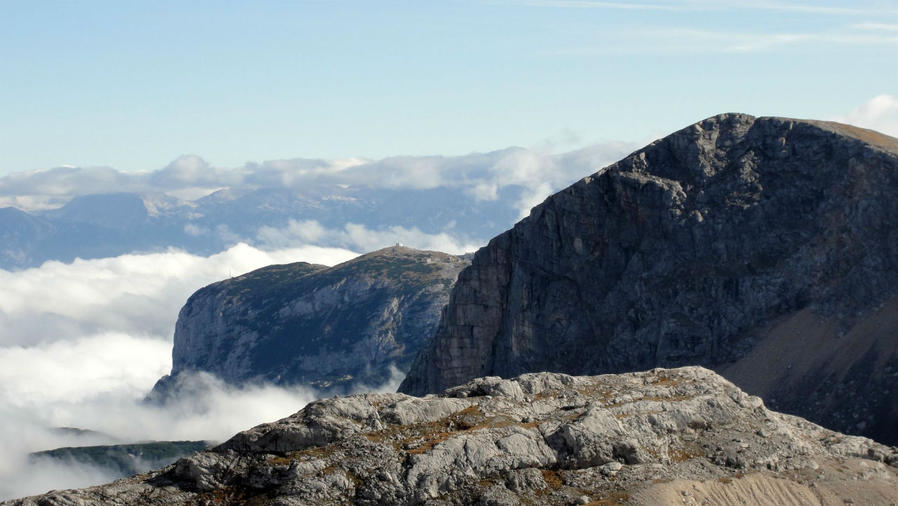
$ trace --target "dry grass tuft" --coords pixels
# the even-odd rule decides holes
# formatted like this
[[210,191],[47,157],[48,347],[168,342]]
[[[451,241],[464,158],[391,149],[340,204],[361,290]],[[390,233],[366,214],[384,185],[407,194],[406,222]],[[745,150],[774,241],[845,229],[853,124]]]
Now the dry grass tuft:
[[541,471],[544,479],[549,489],[556,490],[562,487],[564,483],[560,473],[554,470],[542,469]]

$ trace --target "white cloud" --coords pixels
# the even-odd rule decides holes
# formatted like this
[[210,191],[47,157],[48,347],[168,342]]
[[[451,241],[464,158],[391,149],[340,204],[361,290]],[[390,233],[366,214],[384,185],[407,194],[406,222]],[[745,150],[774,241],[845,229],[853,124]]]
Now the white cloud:
[[365,164],[368,160],[357,158],[352,158],[329,160],[296,158],[266,161],[260,164],[254,163],[248,163],[241,169],[245,174],[244,183],[248,185],[296,188],[315,180],[325,180],[333,177],[350,168]]
[[854,109],[846,115],[834,119],[841,122],[875,130],[893,136],[898,137],[898,97],[887,94],[881,94]]
[[898,34],[883,30],[858,30],[859,25],[850,25],[820,31],[786,32],[745,31],[738,27],[731,29],[703,29],[692,27],[671,27],[638,29],[625,33],[607,32],[599,43],[594,43],[547,50],[548,54],[567,56],[585,56],[611,54],[686,54],[753,53],[786,49],[799,50],[818,50],[822,47],[851,46],[889,47],[898,46]]
[[94,260],[76,260],[71,263],[47,262],[40,267],[14,272],[0,270],[0,346],[27,345],[108,331],[139,335],[149,335],[169,339],[179,309],[191,292],[208,283],[274,263],[285,263],[301,260],[326,264],[340,263],[357,254],[344,249],[303,246],[287,250],[265,251],[243,244],[239,244],[223,252],[209,257],[202,257],[175,250],[153,254],[133,254]]
[[202,227],[192,223],[189,223],[184,226],[184,232],[191,236],[197,237],[209,234],[209,228]]
[[75,196],[94,193],[135,192],[143,191],[146,186],[141,175],[122,172],[108,167],[98,167],[78,168],[69,166],[42,170],[14,173],[0,177],[0,197],[8,199],[17,199],[22,209],[28,210],[59,207]]
[[19,209],[29,211],[53,209],[60,207],[69,198],[67,197],[61,199],[43,195],[10,195],[0,197],[0,207],[15,207]]
[[[331,265],[353,258],[357,253],[343,249],[305,246],[268,252],[241,243],[220,254],[204,257],[173,250],[162,253],[76,261],[72,263],[49,262],[38,268],[0,274],[0,369],[0,485],[0,499],[108,481],[108,475],[96,469],[26,460],[27,453],[64,446],[146,440],[221,440],[250,426],[294,413],[318,394],[308,389],[285,389],[262,385],[241,389],[230,388],[206,374],[187,379],[201,386],[202,395],[160,407],[140,402],[158,378],[171,369],[171,339],[177,312],[193,291],[212,282],[274,263],[302,261]],[[108,434],[80,437],[49,430],[61,426],[85,428]]]
[[[496,200],[503,188],[513,185],[540,188],[547,182],[554,190],[588,173],[579,173],[580,167],[568,167],[558,162],[566,156],[548,154],[558,146],[569,146],[581,143],[580,136],[571,130],[562,130],[557,138],[545,140],[536,151],[519,148],[449,157],[439,156],[396,157],[375,161],[352,158],[330,160],[304,159],[277,160],[248,164],[235,168],[215,167],[196,155],[181,156],[161,170],[139,173],[118,171],[107,167],[93,168],[69,167],[11,174],[0,178],[0,204],[7,203],[26,210],[45,209],[61,206],[73,197],[101,193],[130,192],[148,195],[165,194],[185,202],[199,198],[221,189],[250,190],[261,188],[288,188],[301,195],[317,187],[338,187],[363,186],[384,189],[431,189],[439,187],[460,188],[479,200]],[[610,142],[589,147],[591,153],[600,155],[606,165],[620,157],[622,143]]]
[[[28,460],[28,453],[57,447],[155,440],[201,440],[221,442],[237,432],[261,423],[275,420],[294,413],[319,396],[314,390],[299,388],[281,388],[268,385],[233,388],[206,374],[200,374],[183,380],[191,383],[195,394],[181,397],[175,402],[161,406],[141,402],[141,396],[134,393],[147,391],[155,378],[146,378],[133,384],[115,383],[118,377],[107,378],[107,385],[119,385],[94,392],[78,388],[74,399],[54,394],[52,398],[21,398],[15,404],[6,403],[0,411],[4,429],[0,434],[0,444],[5,449],[0,458],[0,500],[40,493],[50,489],[87,486],[112,480],[114,476],[102,470],[73,463],[66,465],[50,460]],[[70,427],[89,428],[102,433],[88,438],[57,432],[50,427]],[[29,392],[14,388],[5,391],[3,401]],[[133,352],[123,354],[122,360],[132,359],[131,365],[139,364],[141,359]],[[99,376],[80,369],[72,372],[72,376],[85,372],[87,376]],[[81,378],[70,378],[83,387],[90,386],[80,382]],[[127,337],[115,346],[127,344]]]
[[[10,499],[43,493],[49,490],[58,490],[85,487],[109,482],[116,477],[106,471],[85,465],[74,465],[43,459],[37,462],[30,460],[25,452],[13,452],[14,458],[9,456],[4,459],[0,460],[0,464],[8,465],[9,473],[0,468],[0,500]],[[5,446],[6,452],[15,448]]]
[[521,197],[517,203],[517,207],[519,210],[519,219],[528,216],[531,209],[544,201],[553,191],[552,187],[547,183],[543,183],[538,186],[530,188],[521,195]]
[[0,384],[4,385],[2,397],[7,406],[44,405],[65,401],[80,402],[85,398],[112,391],[128,394],[135,397],[145,394],[146,385],[151,385],[161,376],[168,373],[171,367],[171,343],[166,340],[135,336],[119,333],[106,333],[97,335],[53,342],[42,346],[12,346],[0,348]]
[[593,9],[620,10],[642,10],[690,12],[711,10],[716,11],[755,10],[759,11],[790,12],[805,14],[834,15],[839,16],[848,15],[893,14],[898,13],[898,9],[889,9],[877,4],[871,5],[858,2],[857,6],[849,7],[822,5],[818,3],[803,3],[769,2],[733,0],[684,0],[662,1],[652,3],[614,2],[595,0],[519,0],[515,3],[531,6],[543,7]]
[[732,53],[745,53],[770,50],[786,46],[818,45],[898,45],[898,37],[891,35],[864,33],[840,30],[823,32],[781,33],[708,30],[689,28],[666,28],[658,30],[646,30],[639,32],[649,45],[641,46],[642,50],[665,52]]
[[372,251],[400,243],[409,247],[425,250],[433,250],[456,254],[474,251],[483,245],[482,244],[461,239],[447,232],[428,234],[417,228],[407,228],[399,226],[392,226],[376,230],[369,229],[362,225],[350,223],[341,228],[325,228],[315,220],[298,221],[291,219],[287,226],[281,228],[261,227],[256,238],[261,246],[267,248],[287,248],[313,241],[338,245],[345,248],[361,251]]
[[891,24],[883,23],[870,22],[866,23],[862,23],[851,25],[851,28],[854,29],[868,31],[882,31],[893,32],[898,31],[898,24]]
[[[0,435],[0,500],[41,493],[51,489],[83,487],[110,481],[116,477],[106,471],[77,463],[62,464],[48,459],[28,460],[27,453],[60,447],[158,440],[200,440],[222,442],[239,431],[293,414],[321,395],[312,389],[275,387],[270,385],[258,385],[239,388],[228,386],[213,376],[203,373],[179,378],[185,383],[184,394],[163,406],[141,402],[141,398],[155,380],[153,368],[163,365],[154,343],[150,343],[150,356],[142,356],[146,346],[122,353],[123,347],[133,345],[135,340],[127,336],[100,336],[83,340],[72,347],[88,353],[73,358],[89,362],[82,367],[52,374],[76,385],[56,390],[43,379],[25,387],[21,374],[9,374],[13,379],[13,387],[0,391],[0,420],[4,428]],[[7,365],[13,360],[35,360],[41,372],[72,358],[67,351],[59,352],[60,344],[35,353],[0,353],[0,366]],[[394,366],[388,383],[366,387],[359,386],[356,391],[394,392],[404,376]],[[147,374],[121,377],[114,366],[116,355],[120,364],[136,367]],[[52,430],[52,426],[88,428],[99,433],[79,436]],[[99,365],[100,372],[88,370],[90,365]],[[99,358],[90,357],[92,353],[99,353]],[[104,377],[103,370],[114,374]],[[33,379],[36,374],[24,373]]]

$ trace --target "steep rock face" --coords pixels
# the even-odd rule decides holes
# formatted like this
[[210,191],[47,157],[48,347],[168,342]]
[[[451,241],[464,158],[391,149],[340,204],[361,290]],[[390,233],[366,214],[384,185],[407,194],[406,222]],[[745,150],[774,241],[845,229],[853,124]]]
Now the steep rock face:
[[310,384],[320,388],[337,387],[343,389],[361,385],[376,386],[390,379],[390,365],[406,372],[415,354],[435,329],[453,283],[466,261],[456,256],[401,247],[393,247],[370,253],[331,268],[303,263],[269,266],[244,275],[207,286],[191,296],[179,314],[174,337],[172,373],[158,382],[153,395],[162,396],[177,384],[177,377],[185,372],[202,371],[210,373],[231,384],[261,381],[287,385]]
[[894,316],[898,297],[898,140],[874,132],[833,123],[727,114],[706,119],[658,141],[547,199],[513,228],[476,253],[472,266],[461,273],[433,343],[419,355],[399,391],[415,394],[432,393],[483,375],[511,376],[540,370],[589,374],[695,364],[715,367],[780,409],[803,415],[830,427],[898,443],[898,390],[892,387],[898,371],[898,322]]
[[767,504],[886,504],[898,501],[898,448],[883,446],[868,439],[835,433],[799,418],[770,411],[759,398],[748,395],[708,369],[693,367],[594,377],[576,377],[552,373],[525,374],[514,379],[482,378],[449,390],[438,397],[416,398],[401,394],[363,395],[317,401],[290,417],[245,431],[210,451],[198,453],[161,470],[82,490],[60,491],[9,502],[14,505],[248,504],[296,505],[305,504],[491,504],[615,504],[744,504],[747,498]]

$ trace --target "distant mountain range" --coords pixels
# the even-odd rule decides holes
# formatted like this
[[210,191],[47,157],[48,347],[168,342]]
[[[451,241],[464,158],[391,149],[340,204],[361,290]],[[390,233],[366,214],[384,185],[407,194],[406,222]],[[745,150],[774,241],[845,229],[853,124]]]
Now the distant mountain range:
[[[454,157],[401,157],[372,162],[354,161],[286,160],[228,170],[211,167],[198,157],[183,157],[162,170],[149,173],[128,173],[106,168],[61,168],[0,177],[0,203],[12,204],[0,209],[0,268],[10,270],[37,266],[48,260],[71,261],[76,258],[100,258],[135,252],[151,252],[173,247],[204,255],[216,253],[240,241],[265,248],[276,248],[303,243],[368,251],[406,240],[441,234],[462,244],[478,244],[511,226],[520,216],[554,190],[618,157],[628,146],[614,145],[595,147],[561,155],[543,155],[519,148]],[[422,239],[412,247],[433,247]]]

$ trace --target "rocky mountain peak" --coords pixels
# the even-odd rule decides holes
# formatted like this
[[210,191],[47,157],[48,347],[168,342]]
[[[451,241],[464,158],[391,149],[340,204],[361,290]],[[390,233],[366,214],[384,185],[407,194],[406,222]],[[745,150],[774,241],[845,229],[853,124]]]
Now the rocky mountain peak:
[[448,293],[459,272],[469,262],[449,254],[396,246],[369,253],[332,267],[302,263],[270,266],[204,287],[191,296],[179,314],[174,339],[172,373],[158,382],[150,399],[163,399],[182,387],[178,380],[196,371],[211,373],[232,385],[263,381],[283,385],[307,385],[343,393],[356,388],[379,386],[409,367],[411,360],[436,327],[441,309],[448,301]]
[[532,210],[529,216],[476,253],[471,267],[461,273],[433,342],[419,355],[400,391],[416,394],[435,392],[483,375],[511,376],[538,371],[592,374],[688,365],[713,367],[777,407],[835,428],[898,443],[898,390],[891,388],[898,365],[898,325],[888,309],[898,302],[898,166],[898,140],[870,131],[835,123],[725,113],[702,121],[661,139],[557,193]]

